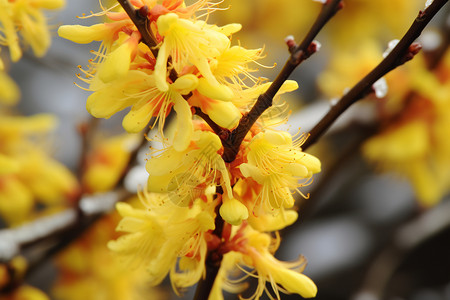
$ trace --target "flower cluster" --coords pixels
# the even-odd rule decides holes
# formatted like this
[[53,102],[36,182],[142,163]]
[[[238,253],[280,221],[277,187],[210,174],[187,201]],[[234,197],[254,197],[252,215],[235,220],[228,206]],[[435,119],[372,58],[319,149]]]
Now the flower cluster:
[[450,89],[449,71],[450,63],[450,51],[447,50],[439,64],[430,71],[424,56],[419,56],[407,66],[407,70],[392,75],[391,82],[404,82],[409,88],[404,85],[392,85],[392,91],[387,102],[383,102],[380,106],[380,116],[384,124],[380,131],[365,143],[363,149],[364,155],[381,169],[387,171],[393,171],[407,178],[412,184],[419,202],[426,207],[434,205],[447,193],[450,181],[449,165],[450,165],[448,137],[450,133],[450,124],[447,116],[450,111],[450,103],[449,99]]
[[0,216],[10,224],[15,225],[28,221],[36,214],[34,209],[37,204],[49,208],[62,207],[67,204],[79,194],[79,188],[76,179],[65,166],[48,156],[47,152],[48,144],[48,133],[57,125],[54,116],[42,114],[29,117],[13,116],[1,114],[0,123],[0,176]]
[[[56,265],[61,275],[57,279],[52,288],[52,293],[56,299],[66,300],[89,299],[105,299],[118,300],[127,299],[131,300],[140,299],[145,299],[150,292],[153,299],[167,299],[167,295],[163,292],[155,288],[151,289],[147,286],[145,276],[143,276],[143,270],[127,268],[121,263],[119,258],[107,248],[106,244],[110,239],[117,238],[118,234],[115,231],[115,227],[120,219],[119,214],[113,213],[101,219],[95,224],[78,240],[63,251],[56,259]],[[130,199],[130,202],[138,206],[137,199]]]
[[[46,18],[43,13],[43,9],[53,10],[61,8],[65,5],[65,0],[2,0],[0,3],[0,45],[8,47],[11,60],[16,63],[23,56],[23,51],[20,42],[22,39],[24,46],[30,46],[36,56],[41,57],[46,53],[51,41],[51,36],[48,27]],[[15,83],[4,71],[5,66],[0,56],[0,104],[4,104],[11,105],[17,103],[20,96],[20,91]]]
[[[411,183],[420,206],[429,207],[437,204],[448,191],[450,176],[448,169],[449,163],[449,149],[447,138],[450,129],[446,116],[449,110],[450,103],[448,99],[450,83],[449,79],[450,54],[448,50],[443,52],[440,58],[432,58],[434,54],[420,53],[410,62],[395,72],[387,75],[386,80],[390,92],[375,100],[377,121],[380,125],[379,131],[365,142],[362,148],[362,153],[367,160],[375,165],[378,170],[393,173],[407,179]],[[382,57],[386,57],[399,40],[392,40],[384,52],[378,44],[371,40],[363,40],[349,53],[339,53],[332,59],[328,69],[320,75],[318,83],[324,93],[332,97],[338,95],[365,74],[379,62]],[[446,46],[438,44],[443,41],[437,32],[430,31],[428,33],[435,42],[430,45],[425,44],[424,48]],[[347,68],[355,58],[359,62],[357,67]],[[434,66],[427,60],[428,56],[436,61]]]
[[[174,288],[177,292],[195,284],[206,275],[205,262],[211,252],[234,257],[234,268],[251,267],[259,278],[259,286],[253,298],[258,298],[264,293],[266,280],[271,282],[275,294],[279,299],[279,291],[299,294],[305,297],[314,297],[317,289],[311,279],[299,273],[304,265],[303,260],[292,264],[280,262],[273,257],[276,248],[269,232],[284,228],[296,220],[294,193],[306,196],[299,188],[310,183],[314,174],[320,171],[320,161],[315,157],[302,151],[301,146],[307,137],[303,135],[296,137],[268,125],[271,117],[286,119],[286,114],[269,114],[252,126],[243,140],[236,157],[232,162],[225,162],[222,156],[225,150],[227,137],[238,125],[245,112],[270,85],[252,74],[252,64],[261,57],[261,49],[248,50],[239,45],[232,46],[231,36],[242,28],[239,24],[229,24],[221,27],[206,23],[198,14],[205,16],[217,9],[217,3],[200,0],[188,6],[182,1],[169,0],[164,1],[136,0],[130,2],[138,17],[147,20],[144,33],[121,7],[110,8],[92,16],[106,16],[106,22],[90,26],[72,25],[61,26],[58,31],[60,36],[77,43],[102,42],[86,69],[82,69],[78,77],[89,85],[87,90],[94,92],[87,98],[87,109],[94,117],[107,118],[128,107],[132,107],[123,119],[122,125],[127,132],[136,133],[155,125],[160,136],[151,140],[155,146],[160,141],[161,147],[153,147],[147,162],[148,182],[140,197],[145,209],[122,203],[118,204],[117,209],[122,217],[117,229],[125,234],[108,244],[109,248],[120,255],[129,266],[146,268],[149,282],[156,286],[169,274]],[[224,264],[216,281],[219,291],[227,281],[228,264]],[[278,94],[296,89],[298,84],[287,80]],[[177,118],[166,126],[173,108]],[[147,34],[153,39],[147,41]]]
[[43,56],[46,52],[50,44],[51,38],[46,19],[42,11],[44,9],[51,9],[49,10],[59,9],[65,5],[64,0],[2,0],[0,3],[0,9],[2,12],[0,15],[0,31],[1,35],[0,40],[0,45],[5,45],[9,48],[11,60],[16,63],[22,56],[22,50],[19,41],[19,31],[25,45],[29,45],[32,49],[36,56]]

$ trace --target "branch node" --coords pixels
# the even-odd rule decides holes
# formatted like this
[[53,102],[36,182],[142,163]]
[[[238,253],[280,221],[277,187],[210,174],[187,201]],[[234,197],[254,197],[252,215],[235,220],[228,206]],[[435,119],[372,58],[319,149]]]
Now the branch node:
[[290,35],[286,37],[284,41],[288,47],[289,52],[292,54],[297,47],[297,45],[296,43],[293,35]]
[[414,42],[416,43],[413,43],[409,46],[407,51],[406,54],[401,57],[398,64],[399,66],[414,58],[415,55],[419,53],[422,48],[422,46],[420,43]]
[[140,8],[136,10],[136,15],[138,19],[144,22],[147,22],[148,19],[149,9],[147,5],[145,5]]
[[305,56],[305,60],[307,58],[316,52],[318,52],[319,51],[321,47],[321,43],[316,40],[312,41],[310,45],[309,45],[305,54],[308,56],[306,58]]
[[231,131],[227,129],[222,129],[219,133],[219,135],[218,135],[222,142],[228,140],[231,134]]

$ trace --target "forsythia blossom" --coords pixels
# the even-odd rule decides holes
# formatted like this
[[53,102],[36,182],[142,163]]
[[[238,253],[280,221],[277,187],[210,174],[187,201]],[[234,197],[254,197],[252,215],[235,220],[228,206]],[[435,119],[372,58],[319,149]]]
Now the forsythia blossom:
[[[144,299],[148,298],[147,292],[152,294],[152,299],[167,299],[163,293],[156,289],[151,289],[146,286],[145,277],[142,270],[132,269],[121,263],[120,258],[110,251],[106,245],[109,239],[115,238],[119,235],[115,232],[115,226],[121,217],[115,212],[104,217],[97,222],[77,241],[64,250],[57,258],[56,265],[61,274],[52,288],[52,293],[56,299],[66,300],[89,299],[129,300]],[[132,203],[136,203],[136,199],[128,199]]]
[[123,218],[116,229],[127,233],[115,241],[109,242],[108,247],[114,251],[126,257],[130,265],[135,267],[142,264],[148,272],[151,284],[157,286],[169,272],[174,286],[178,288],[184,288],[195,284],[204,273],[204,263],[207,247],[205,236],[209,230],[214,229],[214,221],[215,215],[214,210],[215,202],[210,200],[204,201],[200,199],[195,200],[190,207],[182,207],[174,204],[167,197],[156,194],[141,195],[142,201],[146,209],[136,209],[125,203],[121,203],[117,205],[118,212]]
[[259,215],[262,210],[266,212],[273,212],[275,209],[290,208],[294,205],[294,200],[292,196],[291,190],[296,190],[303,185],[299,180],[310,179],[313,174],[320,171],[320,161],[312,155],[302,152],[300,147],[304,138],[300,136],[297,141],[293,142],[291,136],[286,132],[266,131],[256,135],[248,146],[249,151],[247,155],[248,163],[241,164],[240,169],[245,178],[251,178],[259,184],[260,191],[255,204],[255,213]]
[[[87,90],[93,91],[87,100],[87,109],[94,117],[107,118],[124,109],[131,107],[123,119],[122,125],[126,131],[136,133],[156,124],[159,137],[150,139],[154,145],[146,163],[149,181],[139,196],[144,208],[124,203],[117,204],[117,209],[122,218],[117,227],[122,234],[119,238],[108,243],[108,247],[119,255],[130,268],[146,269],[147,278],[151,285],[156,285],[169,275],[176,292],[195,284],[206,275],[205,264],[208,254],[214,251],[226,256],[211,297],[221,297],[221,288],[229,290],[228,269],[253,268],[259,279],[259,285],[253,298],[259,298],[265,290],[265,281],[270,282],[277,299],[280,291],[310,297],[317,293],[313,282],[301,273],[305,264],[302,259],[295,263],[284,263],[273,258],[274,241],[268,232],[279,230],[295,222],[298,214],[293,210],[294,202],[293,193],[304,195],[300,188],[312,181],[312,176],[320,171],[320,161],[315,157],[302,151],[301,146],[306,137],[302,135],[297,138],[267,125],[286,121],[287,109],[274,114],[270,110],[250,128],[233,162],[225,162],[223,158],[227,136],[237,127],[243,115],[270,84],[252,74],[256,69],[252,67],[262,56],[262,49],[247,49],[240,45],[232,45],[232,35],[241,29],[241,24],[210,25],[195,14],[203,11],[205,16],[217,9],[217,3],[204,0],[197,1],[188,6],[182,1],[136,1],[129,1],[139,14],[148,20],[146,29],[153,40],[142,42],[143,37],[128,15],[119,7],[113,11],[107,9],[91,16],[104,16],[106,22],[90,26],[72,25],[61,26],[58,31],[60,36],[77,43],[102,42],[86,69],[81,69],[78,78],[88,84]],[[286,81],[280,89],[274,104],[278,107],[284,105],[278,96],[298,88],[297,82]],[[105,175],[93,159],[92,172]],[[176,118],[167,125],[168,115],[176,112]],[[225,223],[217,227],[221,218]],[[243,290],[237,287],[234,292],[238,293]],[[218,232],[223,227],[222,239]],[[194,114],[201,116],[203,120],[197,119]],[[149,48],[150,42],[156,46]]]

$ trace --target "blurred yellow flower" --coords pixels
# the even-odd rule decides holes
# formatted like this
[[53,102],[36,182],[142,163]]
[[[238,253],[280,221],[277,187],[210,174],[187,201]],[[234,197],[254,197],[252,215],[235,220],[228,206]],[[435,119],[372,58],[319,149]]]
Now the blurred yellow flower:
[[65,0],[2,0],[0,3],[0,45],[4,45],[9,47],[11,59],[14,63],[22,57],[22,51],[19,42],[19,32],[25,45],[29,45],[32,49],[36,56],[40,57],[44,55],[50,45],[51,39],[50,33],[47,25],[47,21],[42,11],[44,9],[54,10],[62,8],[65,4]]
[[20,91],[17,85],[5,72],[1,71],[1,67],[0,70],[0,103],[2,104],[9,105],[13,105],[17,103],[19,99],[20,95]]
[[82,184],[83,190],[90,193],[105,192],[113,188],[117,181],[123,173],[128,165],[131,151],[136,148],[140,138],[135,135],[119,135],[121,136],[112,137],[98,143],[91,153],[88,155],[82,178]]
[[1,165],[6,167],[0,174],[0,214],[5,221],[12,225],[16,225],[25,221],[32,217],[35,204],[40,203],[50,207],[60,206],[77,196],[79,191],[78,184],[75,178],[67,168],[47,155],[45,149],[46,136],[55,125],[56,121],[53,116],[41,114],[29,117],[16,117],[4,115],[0,118],[0,147]]
[[24,285],[17,288],[12,292],[6,295],[0,295],[0,300],[50,300],[50,299],[45,293],[38,289],[28,285]]
[[406,83],[410,88],[394,88],[392,94],[388,94],[388,100],[382,108],[381,117],[386,124],[378,134],[368,140],[363,147],[363,152],[366,157],[384,171],[394,171],[410,180],[421,204],[427,207],[436,204],[448,191],[450,187],[450,144],[448,138],[450,134],[450,122],[448,116],[450,112],[450,82],[449,78],[450,56],[450,51],[447,51],[440,64],[435,70],[428,70],[422,55],[419,55],[410,63],[406,67],[409,72],[403,72],[392,78]]
[[150,293],[153,299],[166,299],[167,295],[160,290],[155,288],[148,288],[142,270],[132,269],[122,264],[119,257],[113,253],[107,248],[106,244],[109,240],[117,237],[119,235],[114,230],[121,217],[117,213],[113,213],[104,217],[100,220],[81,237],[78,241],[71,245],[58,256],[56,262],[61,275],[52,288],[52,295],[59,300],[77,300],[81,299],[90,300],[128,300],[145,299]]

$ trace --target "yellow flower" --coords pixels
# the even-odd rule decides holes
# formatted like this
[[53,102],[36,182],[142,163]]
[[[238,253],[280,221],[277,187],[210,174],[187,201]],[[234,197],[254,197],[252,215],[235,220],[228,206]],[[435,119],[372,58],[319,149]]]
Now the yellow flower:
[[20,95],[20,91],[17,85],[5,72],[1,71],[1,67],[0,69],[0,103],[8,105],[12,105],[16,104],[19,99]]
[[227,198],[232,198],[232,193],[229,175],[225,164],[218,152],[222,147],[220,139],[212,132],[196,130],[192,136],[192,140],[190,144],[186,149],[179,151],[173,146],[164,149],[161,154],[154,156],[148,160],[146,167],[149,174],[148,183],[148,191],[162,193],[168,192],[174,203],[181,205],[188,205],[195,199],[204,193],[206,189],[212,186],[221,185]]
[[412,184],[420,204],[426,207],[434,205],[440,201],[443,195],[447,193],[450,181],[450,144],[448,138],[450,131],[450,122],[448,116],[450,112],[450,104],[448,96],[450,92],[449,68],[450,64],[450,53],[448,50],[435,70],[428,70],[423,56],[419,55],[407,66],[407,71],[399,74],[393,78],[398,82],[405,82],[401,88],[394,86],[388,102],[382,106],[382,119],[386,126],[379,133],[367,140],[363,147],[363,154],[380,169],[384,171],[393,171],[408,179]]
[[[269,293],[266,282],[269,282],[275,297],[272,296],[272,293],[267,295],[271,298],[281,299],[280,292],[287,293],[295,293],[300,295],[305,298],[311,298],[316,296],[317,288],[313,281],[309,278],[301,273],[305,269],[306,261],[301,256],[297,261],[291,262],[283,262],[276,259],[273,255],[279,245],[279,236],[273,238],[268,234],[259,232],[244,224],[242,226],[233,228],[232,236],[227,242],[231,251],[226,254],[222,265],[213,287],[211,295],[209,299],[223,299],[220,290],[223,289],[227,291],[236,293],[241,292],[247,287],[241,282],[249,276],[258,278],[258,285],[253,295],[246,299],[252,300],[260,298],[265,291]],[[241,278],[236,280],[236,270],[237,268],[247,274]],[[247,271],[249,267],[254,271]],[[232,280],[227,278],[232,275]]]
[[286,132],[268,131],[259,133],[255,136],[248,146],[249,150],[247,156],[248,163],[244,163],[240,165],[240,169],[244,177],[251,178],[261,185],[261,190],[254,204],[255,206],[254,211],[258,216],[264,212],[276,214],[280,209],[289,208],[294,205],[294,200],[292,196],[291,189],[297,191],[303,195],[298,188],[308,183],[313,174],[320,172],[321,165],[319,160],[315,157],[309,154],[302,152],[300,147],[304,139],[302,136],[293,142],[291,135]]
[[[248,68],[248,64],[251,62],[255,62],[261,58],[262,49],[246,49],[240,46],[232,46],[224,50],[216,59],[216,64],[211,66],[212,72],[219,82],[223,84],[227,83],[237,90],[247,86],[244,80],[249,77],[254,83],[257,79],[251,73],[258,70]],[[243,78],[239,76],[246,76]]]
[[[107,23],[95,24],[91,26],[71,25],[63,25],[58,28],[58,33],[60,37],[70,40],[76,43],[85,44],[95,41],[101,41],[98,51],[93,52],[96,58],[89,60],[88,70],[84,70],[79,67],[82,72],[86,75],[87,79],[83,79],[78,75],[79,78],[89,83],[91,89],[95,89],[97,85],[101,85],[104,83],[108,83],[125,75],[130,68],[130,65],[136,56],[138,45],[141,35],[128,17]],[[112,16],[105,11],[97,15],[107,14],[107,16]]]
[[78,192],[78,184],[75,178],[65,166],[47,156],[45,149],[37,141],[46,142],[45,136],[55,125],[55,120],[53,116],[43,114],[27,117],[1,116],[0,121],[0,155],[2,163],[9,170],[0,173],[0,215],[10,224],[17,225],[31,217],[36,202],[52,207],[61,205],[76,196]]
[[232,130],[237,126],[242,115],[239,109],[231,102],[227,102],[207,97],[200,93],[196,91],[194,91],[192,96],[189,98],[188,103],[192,106],[198,107],[205,113],[218,125],[224,128]]
[[248,284],[244,283],[239,283],[228,281],[227,277],[229,273],[233,274],[236,270],[236,266],[242,259],[242,254],[238,252],[233,252],[233,251],[225,254],[223,257],[220,268],[215,281],[211,290],[208,300],[224,300],[222,289],[226,291],[233,294],[238,294],[242,292],[247,288],[248,288]]
[[110,52],[102,62],[101,66],[98,68],[98,72],[97,74],[100,80],[105,83],[112,82],[113,80],[122,78],[129,71],[132,60],[136,53],[141,36],[138,32],[131,34],[131,36],[126,38],[119,46]]
[[[77,300],[81,299],[90,300],[104,299],[113,300],[130,300],[143,299],[148,297],[148,293],[152,295],[152,299],[166,299],[165,294],[156,288],[148,288],[143,271],[133,269],[128,266],[122,264],[119,257],[113,253],[107,248],[106,243],[111,239],[117,238],[118,234],[115,231],[115,227],[121,218],[117,213],[113,213],[106,216],[98,221],[74,243],[67,248],[57,257],[56,264],[60,275],[52,288],[52,294],[56,299],[63,300]],[[136,199],[130,199],[129,201],[134,204]]]
[[63,38],[70,40],[76,43],[82,44],[86,44],[90,43],[94,41],[106,41],[108,45],[112,44],[114,35],[118,34],[119,30],[121,30],[123,26],[129,24],[129,22],[122,22],[115,23],[110,23],[96,24],[91,26],[73,25],[63,25],[58,28],[58,35]]
[[18,31],[22,37],[24,43],[31,46],[36,56],[41,57],[46,53],[51,41],[51,37],[47,25],[46,19],[42,11],[44,9],[50,9],[52,10],[62,8],[65,4],[65,0],[14,0],[8,1],[4,0],[0,2],[0,32],[2,33],[0,39],[0,44],[5,45],[9,47],[11,59],[15,62],[19,60],[23,54],[19,44],[19,40]]
[[287,210],[282,213],[276,215],[270,214],[265,214],[257,216],[250,214],[248,221],[249,225],[256,230],[263,232],[270,232],[277,231],[283,229],[288,226],[292,225],[298,218],[298,213],[293,210]]
[[189,141],[192,130],[192,114],[189,106],[182,96],[188,93],[195,88],[198,82],[197,77],[191,74],[185,75],[179,78],[172,84],[170,84],[167,92],[161,92],[155,85],[155,76],[139,70],[131,70],[123,77],[107,84],[103,84],[98,86],[93,94],[88,97],[87,102],[87,109],[94,117],[101,118],[109,118],[115,113],[124,109],[129,106],[133,107],[124,118],[122,123],[124,128],[129,132],[135,133],[140,131],[145,128],[152,117],[156,117],[155,123],[159,122],[159,130],[161,134],[164,126],[165,119],[172,107],[177,113],[177,127],[180,132],[184,131],[183,135],[178,136],[175,142],[176,146],[180,148],[186,147]]
[[205,85],[214,87],[213,92],[209,93],[207,88],[203,89],[206,96],[221,100],[230,101],[233,94],[228,87],[219,83],[212,73],[208,60],[219,56],[228,47],[230,42],[227,36],[239,30],[241,26],[237,24],[231,24],[221,28],[214,26],[208,25],[202,21],[193,22],[189,20],[179,18],[177,14],[173,13],[169,13],[159,17],[157,23],[158,33],[165,38],[160,46],[155,68],[156,84],[160,90],[165,91],[168,89],[167,78],[167,63],[169,56],[172,57],[172,65],[178,73],[182,72],[185,66],[194,65],[205,79]]
[[234,198],[229,198],[225,196],[223,198],[223,202],[220,208],[220,214],[223,219],[228,223],[232,225],[241,225],[242,221],[248,219],[249,215],[247,207],[238,200]]
[[117,203],[117,209],[123,218],[116,229],[127,233],[116,240],[108,243],[109,248],[125,258],[130,267],[144,267],[147,271],[150,285],[158,285],[169,272],[174,288],[183,288],[194,285],[203,275],[206,252],[206,241],[204,236],[206,232],[215,228],[214,220],[215,216],[214,209],[217,203],[210,200],[205,201],[200,199],[195,200],[190,207],[182,207],[173,203],[168,199],[167,195],[151,194],[143,194],[141,199],[147,210],[136,209],[125,203]]
[[94,148],[93,152],[88,155],[85,168],[82,179],[83,190],[89,192],[104,192],[114,187],[117,181],[125,170],[128,163],[131,151],[137,146],[138,138],[136,135],[120,135],[101,142]]
[[[287,121],[290,112],[287,103],[279,97],[285,93],[294,91],[294,90],[298,89],[298,82],[291,80],[286,80],[282,85],[273,100],[272,106],[265,110],[257,121],[258,125],[263,128],[272,128],[284,123]],[[252,87],[244,89],[236,93],[236,98],[232,101],[237,107],[244,111],[248,111],[255,103],[260,95],[266,92],[272,82],[267,82],[261,84],[257,83]]]
[[[261,294],[265,287],[265,281],[270,280],[273,288],[274,283],[281,285],[283,289],[289,292],[298,294],[305,298],[312,298],[316,296],[317,292],[317,288],[313,281],[307,276],[295,271],[289,268],[304,263],[301,259],[295,264],[290,264],[281,262],[276,259],[270,254],[266,252],[261,255],[258,251],[253,250],[249,256],[252,258],[254,267],[258,273],[259,285],[256,294]],[[280,298],[277,289],[275,293],[279,299]]]

